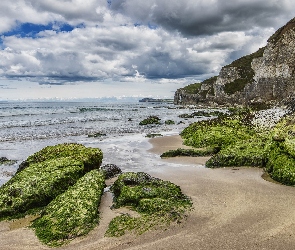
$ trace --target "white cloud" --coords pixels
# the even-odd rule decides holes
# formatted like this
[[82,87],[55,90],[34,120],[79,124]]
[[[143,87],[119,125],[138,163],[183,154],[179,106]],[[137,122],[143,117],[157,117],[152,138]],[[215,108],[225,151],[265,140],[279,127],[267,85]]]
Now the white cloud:
[[[38,25],[54,24],[51,30],[41,30],[35,37],[15,35],[1,37],[3,42],[0,52],[0,77],[13,78],[24,78],[48,84],[63,84],[67,82],[96,81],[106,81],[108,85],[113,81],[121,82],[121,86],[127,83],[147,84],[151,82],[158,82],[164,84],[166,78],[170,83],[174,80],[180,84],[186,82],[205,79],[209,76],[216,75],[222,66],[241,56],[252,52],[265,45],[268,37],[278,28],[292,18],[292,0],[234,0],[230,1],[212,0],[147,0],[143,1],[133,0],[112,0],[109,8],[107,0],[17,0],[13,1],[3,0],[0,4],[0,34],[12,30],[23,23],[32,23]],[[66,23],[74,26],[84,24],[68,32],[61,32],[61,26]]]

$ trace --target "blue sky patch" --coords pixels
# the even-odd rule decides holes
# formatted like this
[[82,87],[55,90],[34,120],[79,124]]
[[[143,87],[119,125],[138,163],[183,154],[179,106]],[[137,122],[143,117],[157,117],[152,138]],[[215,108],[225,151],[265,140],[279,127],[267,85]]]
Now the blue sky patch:
[[19,23],[16,28],[10,31],[4,33],[1,35],[7,36],[28,37],[36,38],[38,33],[42,31],[49,30],[53,30],[57,32],[68,32],[72,31],[76,27],[80,28],[84,26],[85,25],[81,24],[77,26],[73,26],[66,23],[62,23],[54,22],[46,25],[35,24],[31,23]]
[[158,28],[158,26],[149,22],[148,25],[149,28],[154,30]]

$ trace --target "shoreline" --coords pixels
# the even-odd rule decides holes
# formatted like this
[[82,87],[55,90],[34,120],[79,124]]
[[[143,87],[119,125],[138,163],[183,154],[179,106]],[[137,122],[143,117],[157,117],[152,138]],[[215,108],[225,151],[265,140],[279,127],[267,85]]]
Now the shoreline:
[[[261,176],[264,170],[257,168],[232,168],[208,169],[203,166],[204,158],[192,163],[190,157],[178,157],[170,159],[158,159],[161,163],[158,168],[152,168],[146,172],[153,176],[170,181],[180,186],[183,192],[193,199],[194,208],[188,215],[187,219],[178,225],[173,225],[166,230],[150,231],[140,236],[128,235],[117,238],[107,238],[103,237],[107,221],[113,216],[114,211],[110,210],[110,193],[104,193],[100,209],[101,213],[101,224],[87,235],[74,240],[68,245],[58,248],[70,250],[81,249],[128,249],[132,250],[139,249],[151,250],[158,249],[221,249],[295,249],[295,214],[294,210],[295,202],[295,187],[280,185],[266,181]],[[42,249],[52,249],[40,243],[31,229],[21,227],[9,230],[9,222],[0,222],[0,249],[10,250],[27,249],[33,250]],[[150,139],[149,140],[153,148],[147,150],[150,156],[157,158],[162,152],[179,147],[184,147],[180,136],[172,135]],[[179,160],[178,167],[171,167],[170,160],[174,163]]]

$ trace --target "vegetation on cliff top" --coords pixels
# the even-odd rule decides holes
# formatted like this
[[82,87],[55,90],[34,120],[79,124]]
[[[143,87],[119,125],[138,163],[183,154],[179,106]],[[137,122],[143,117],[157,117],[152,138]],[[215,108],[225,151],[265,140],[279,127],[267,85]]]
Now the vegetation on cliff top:
[[[202,98],[206,98],[207,94],[214,95],[214,90],[213,85],[216,81],[217,80],[217,76],[215,76],[208,79],[207,79],[200,83],[197,83],[191,84],[180,89],[183,90],[188,94],[199,94]],[[201,90],[201,86],[203,85],[205,85],[207,86],[206,90]]]
[[266,47],[262,47],[264,48],[261,48],[257,51],[249,55],[247,55],[238,59],[234,61],[230,64],[222,68],[228,68],[233,67],[237,68],[239,74],[239,78],[233,81],[226,84],[225,84],[224,88],[224,92],[229,95],[231,95],[239,91],[243,90],[248,83],[252,83],[253,82],[253,78],[255,74],[254,70],[252,68],[251,64],[254,58],[258,58],[263,56],[263,53]]
[[276,31],[268,40],[268,42],[270,42],[274,44],[276,44],[283,36],[288,30],[293,29],[294,31],[295,27],[295,18],[292,19],[285,25]]
[[120,236],[124,234],[128,231],[132,231],[136,233],[140,234],[150,229],[169,225],[172,221],[179,221],[184,217],[187,210],[191,208],[192,204],[189,198],[182,193],[180,187],[168,181],[164,181],[153,177],[145,173],[141,172],[137,173],[130,172],[121,174],[111,188],[114,194],[114,207],[117,208],[127,206],[131,209],[139,213],[140,217],[134,217],[125,214],[117,217],[112,220],[106,233],[106,236]]

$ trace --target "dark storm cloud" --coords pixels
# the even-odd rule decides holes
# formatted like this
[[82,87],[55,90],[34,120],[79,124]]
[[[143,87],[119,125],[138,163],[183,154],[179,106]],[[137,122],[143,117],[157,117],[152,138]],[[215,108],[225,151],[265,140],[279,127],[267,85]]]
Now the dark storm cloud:
[[112,10],[116,12],[121,12],[134,18],[137,22],[150,23],[161,26],[169,30],[177,30],[183,34],[188,36],[205,35],[210,35],[221,32],[230,31],[242,31],[251,29],[253,26],[264,27],[271,27],[279,25],[287,21],[288,15],[286,17],[286,12],[291,13],[291,0],[285,0],[280,1],[276,0],[268,0],[270,1],[258,0],[255,1],[251,0],[246,1],[244,0],[227,1],[219,0],[210,0],[206,1],[200,0],[190,0],[186,1],[170,0],[152,0],[148,1],[126,0],[113,0],[111,6]]

